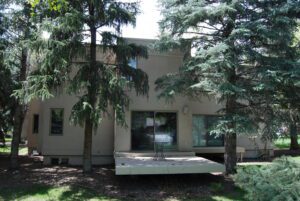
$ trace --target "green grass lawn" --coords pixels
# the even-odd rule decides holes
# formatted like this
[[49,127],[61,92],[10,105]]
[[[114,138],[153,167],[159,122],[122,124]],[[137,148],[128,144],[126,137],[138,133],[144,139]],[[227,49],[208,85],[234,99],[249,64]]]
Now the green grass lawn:
[[293,157],[292,160],[298,163],[300,163],[300,156],[296,157]]
[[66,201],[79,201],[83,200],[104,201],[117,201],[117,199],[110,198],[105,196],[102,196],[93,191],[82,188],[77,188],[79,187],[74,188],[69,186],[57,187],[51,187],[38,185],[34,185],[36,186],[21,188],[11,188],[1,189],[0,194],[0,200],[11,200],[34,201],[57,201],[61,200]]
[[6,143],[7,142],[11,142],[12,140],[12,138],[5,138]]
[[[4,147],[0,146],[0,154],[10,154],[11,148],[12,147],[8,146]],[[19,150],[19,155],[27,155],[28,153],[28,148],[26,147],[20,147]]]
[[[278,148],[289,148],[290,146],[290,138],[280,138],[274,141],[274,145]],[[300,136],[298,136],[298,142],[300,145]]]
[[246,201],[245,197],[245,193],[243,191],[239,190],[236,191],[236,192],[225,195],[214,195],[206,199],[192,200],[188,200],[191,201]]
[[[120,199],[102,195],[90,189],[84,188],[67,186],[57,187],[45,186],[39,185],[35,185],[31,187],[13,188],[9,188],[1,189],[0,194],[0,200],[11,200],[34,201],[61,201],[59,200],[66,201],[79,201],[83,200],[88,201],[119,201],[123,200],[126,201],[130,201],[130,198],[126,199]],[[244,201],[243,195],[245,194],[241,191],[239,189],[236,193],[227,195],[218,195],[205,198],[198,199],[198,198],[192,199],[178,198],[167,199],[164,201]]]

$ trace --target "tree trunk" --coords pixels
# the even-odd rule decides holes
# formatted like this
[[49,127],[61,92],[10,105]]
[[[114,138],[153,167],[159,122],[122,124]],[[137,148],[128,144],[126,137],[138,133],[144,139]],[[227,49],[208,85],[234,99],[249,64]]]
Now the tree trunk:
[[83,172],[88,173],[92,171],[92,134],[93,126],[90,119],[86,119],[85,123],[84,136],[84,145],[83,162]]
[[224,159],[226,171],[226,174],[232,174],[236,172],[236,165],[237,161],[236,150],[236,134],[234,133],[229,133],[225,135],[225,150]]
[[300,149],[299,145],[298,140],[297,125],[295,123],[291,123],[290,126],[290,137],[291,141],[290,146],[290,150],[296,150]]
[[22,105],[17,104],[14,115],[13,135],[11,145],[10,165],[10,169],[18,169],[19,167],[18,159],[19,149],[19,145],[21,140],[22,124],[23,126],[24,116],[24,110]]
[[[26,112],[25,107],[24,105],[20,104],[19,100],[15,100],[15,107],[13,123],[13,133],[11,146],[10,165],[10,169],[18,169],[19,165],[18,162],[19,144],[21,140],[21,136],[22,128],[23,123]],[[22,49],[21,58],[21,65],[19,77],[19,82],[25,81],[26,77],[27,65],[27,51],[24,49]]]
[[95,9],[93,4],[92,1],[89,5],[89,10],[90,20],[89,25],[91,37],[90,52],[90,57],[89,76],[88,76],[90,84],[87,88],[87,91],[88,101],[92,107],[92,108],[89,115],[88,113],[85,119],[84,140],[84,144],[83,165],[83,172],[88,173],[92,171],[92,139],[93,125],[93,121],[91,118],[95,106],[96,100],[96,94],[95,87],[96,83],[95,82],[97,74],[96,61],[96,31],[97,31],[95,26],[94,15]]
[[[225,145],[224,161],[226,170],[226,175],[232,174],[236,173],[236,169],[237,159],[236,150],[237,138],[236,133],[235,133],[228,131],[225,135],[224,145]],[[235,97],[233,96],[231,97],[229,97],[226,104],[226,116],[227,114],[232,122],[229,123],[228,128],[230,130],[234,130],[235,128],[235,124],[233,121],[231,116],[234,114],[235,102]]]
[[1,128],[0,131],[0,139],[2,142],[3,143],[3,147],[7,146],[6,145],[5,136],[5,134],[2,130]]
[[[225,141],[224,139],[225,147],[224,159],[226,171],[226,175],[232,174],[236,173],[237,156],[236,154],[237,136],[234,130],[236,125],[235,121],[233,117],[236,113],[236,95],[230,95],[227,97],[226,106],[226,113],[227,117],[230,121],[227,126],[228,126],[228,130],[225,134]],[[235,85],[236,81],[236,76],[235,69],[233,68],[228,71],[228,80],[231,84]]]

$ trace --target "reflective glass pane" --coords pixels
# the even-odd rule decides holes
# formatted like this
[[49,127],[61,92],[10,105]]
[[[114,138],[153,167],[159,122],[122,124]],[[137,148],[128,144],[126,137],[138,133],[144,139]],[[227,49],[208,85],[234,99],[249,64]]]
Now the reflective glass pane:
[[155,114],[155,141],[158,142],[163,143],[165,149],[176,149],[177,143],[177,120],[176,113],[158,112],[156,113]]
[[192,130],[193,142],[193,146],[202,146],[200,147],[206,146],[206,131],[207,133],[205,122],[205,117],[203,116],[198,115],[194,115],[192,121]]
[[206,117],[207,121],[208,134],[207,137],[207,145],[210,146],[224,146],[224,139],[223,135],[216,135],[210,132],[218,122],[220,117],[216,116],[208,116]]
[[154,113],[152,112],[132,112],[131,131],[132,137],[131,141],[133,150],[153,150],[154,144],[153,142],[154,138]]
[[128,62],[128,65],[133,68],[136,69],[137,67],[137,62],[136,58],[130,58]]
[[51,126],[50,131],[52,135],[62,135],[63,133],[63,109],[51,109]]

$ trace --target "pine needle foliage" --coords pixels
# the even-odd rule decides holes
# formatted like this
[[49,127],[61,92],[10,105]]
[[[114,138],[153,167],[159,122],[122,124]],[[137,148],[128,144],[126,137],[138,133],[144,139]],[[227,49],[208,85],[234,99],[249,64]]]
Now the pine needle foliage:
[[300,194],[300,164],[296,162],[290,157],[284,157],[277,159],[270,165],[261,166],[261,167],[256,166],[239,168],[234,178],[235,183],[241,188],[247,192],[247,200],[258,201],[267,201],[271,200],[278,201],[295,201],[299,200]]
[[[233,173],[236,161],[235,150],[237,134],[254,133],[259,132],[259,123],[270,121],[272,112],[272,101],[279,90],[287,87],[295,89],[299,78],[299,61],[297,61],[295,48],[292,44],[293,40],[293,34],[297,26],[296,20],[300,17],[300,2],[296,0],[276,0],[272,1],[266,0],[217,0],[213,1],[201,0],[161,0],[163,18],[160,23],[161,33],[160,41],[157,45],[157,49],[164,50],[177,48],[193,50],[195,54],[186,57],[183,65],[178,73],[166,75],[157,80],[157,90],[161,90],[160,97],[171,98],[178,94],[196,98],[207,96],[212,97],[224,107],[219,112],[224,115],[223,119],[211,132],[225,134],[225,161],[227,173]],[[264,132],[270,131],[267,127]]]
[[[136,16],[139,11],[137,2],[127,2],[112,0],[60,1],[53,0],[43,1],[37,1],[35,0],[30,2],[33,7],[32,13],[37,23],[42,19],[39,32],[37,34],[35,39],[29,43],[36,58],[37,68],[31,75],[26,83],[28,86],[26,91],[20,91],[16,92],[18,96],[26,97],[28,102],[37,97],[45,99],[55,96],[56,89],[66,86],[65,89],[71,95],[78,97],[78,102],[73,106],[70,118],[72,123],[80,125],[84,127],[84,155],[83,160],[85,173],[91,171],[92,132],[97,128],[104,116],[111,116],[115,115],[116,122],[121,125],[126,126],[124,115],[125,111],[129,104],[129,98],[125,90],[135,90],[138,95],[147,95],[149,87],[147,74],[139,69],[134,69],[128,65],[130,59],[140,57],[147,58],[147,51],[146,47],[137,45],[129,42],[121,36],[121,28],[125,25],[135,25]],[[45,31],[50,33],[47,39],[43,38]],[[104,54],[104,59],[98,59],[98,53]],[[109,114],[111,108],[115,114]],[[83,43],[86,39],[90,43]]]

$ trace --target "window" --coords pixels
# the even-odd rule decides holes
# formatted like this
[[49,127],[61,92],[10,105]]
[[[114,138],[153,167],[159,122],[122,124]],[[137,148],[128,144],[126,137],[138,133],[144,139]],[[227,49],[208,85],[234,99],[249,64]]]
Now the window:
[[214,125],[215,124],[217,123],[220,117],[211,115],[210,116],[206,115],[193,115],[192,126],[193,146],[195,147],[220,146],[224,146],[224,137],[223,135],[219,136],[221,135],[215,136],[217,135],[210,134],[210,131]]
[[128,62],[128,65],[133,68],[136,69],[137,69],[137,60],[135,56],[134,58],[130,58]]
[[131,130],[132,136],[132,150],[154,150],[154,141],[163,142],[165,149],[174,150],[177,146],[177,117],[176,113],[166,112],[132,112]]
[[38,114],[34,114],[33,117],[33,134],[37,134],[39,131],[39,115]]
[[51,109],[51,116],[50,133],[52,135],[62,135],[63,133],[63,122],[64,110],[60,108],[55,108],[57,109]]

